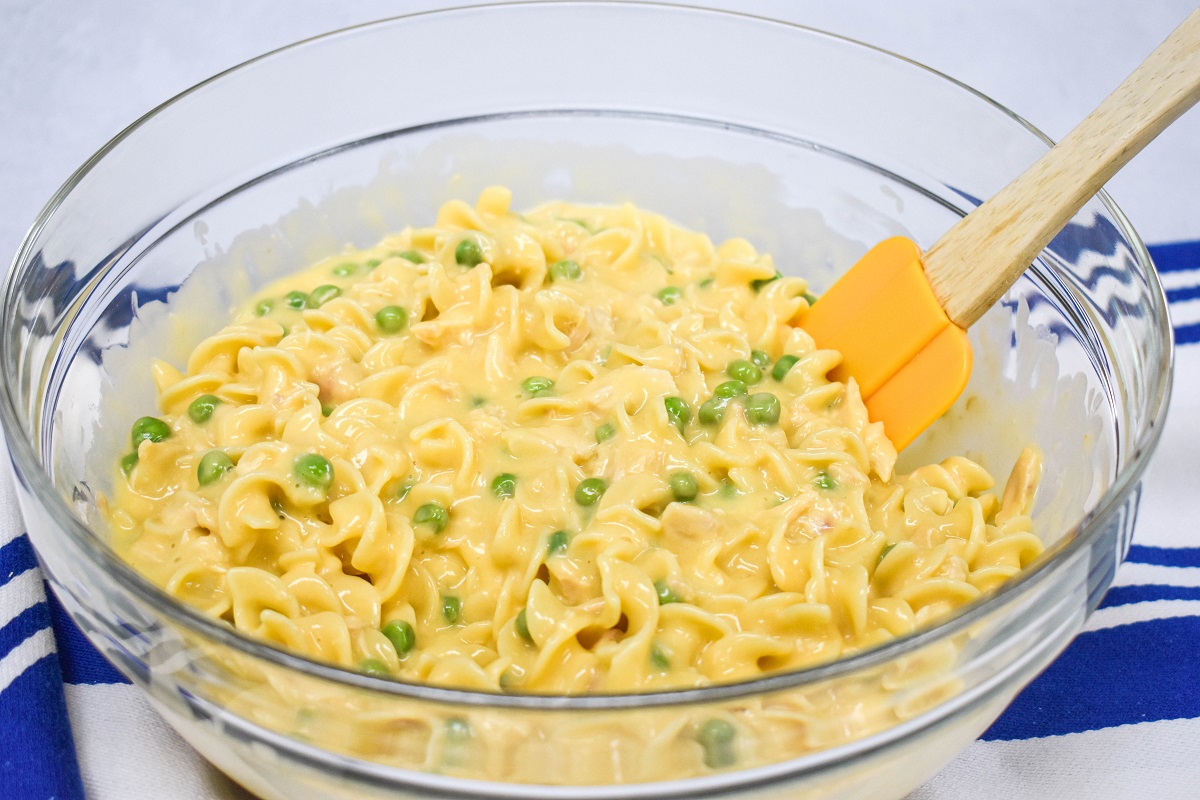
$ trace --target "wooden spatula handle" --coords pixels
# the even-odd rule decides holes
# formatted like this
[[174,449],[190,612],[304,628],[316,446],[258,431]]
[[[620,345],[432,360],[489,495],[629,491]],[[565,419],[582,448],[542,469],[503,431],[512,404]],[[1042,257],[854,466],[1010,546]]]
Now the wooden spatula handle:
[[1200,8],[1192,13],[1118,88],[1062,140],[1021,175],[950,229],[923,257],[927,279],[951,321],[966,329],[1000,298],[1067,222],[1124,164],[1200,98]]

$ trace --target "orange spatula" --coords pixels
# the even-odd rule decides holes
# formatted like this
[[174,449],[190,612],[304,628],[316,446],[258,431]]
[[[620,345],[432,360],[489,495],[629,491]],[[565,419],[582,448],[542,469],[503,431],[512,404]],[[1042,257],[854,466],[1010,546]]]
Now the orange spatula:
[[973,361],[965,330],[999,299],[1066,223],[1124,164],[1200,98],[1200,9],[1192,13],[1122,84],[1057,145],[1002,190],[960,221],[923,255],[915,242],[899,236],[875,246],[824,294],[801,323],[820,347],[841,350],[845,360],[830,376],[837,380],[855,377],[872,420],[882,421],[890,440],[901,450],[951,407],[967,383]]

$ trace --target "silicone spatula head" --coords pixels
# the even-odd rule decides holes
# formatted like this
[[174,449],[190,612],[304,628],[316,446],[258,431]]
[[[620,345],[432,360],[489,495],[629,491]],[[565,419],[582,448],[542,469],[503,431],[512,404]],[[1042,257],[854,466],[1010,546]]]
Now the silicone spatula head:
[[956,224],[924,254],[910,239],[889,238],[872,249],[813,306],[802,323],[819,347],[841,351],[845,359],[832,374],[833,379],[856,379],[871,419],[881,422],[898,450],[906,446],[952,405],[968,382],[972,354],[964,331],[995,303],[1064,226],[1119,168],[1200,98],[1200,12],[1194,11],[1121,85],[1060,142],[1012,182]]
[[920,248],[908,238],[894,237],[875,246],[828,290],[807,314],[802,325],[820,348],[840,350],[844,359],[829,377],[843,381],[854,377],[872,420],[882,422],[889,439],[900,450],[949,409],[966,385],[971,371],[972,353],[965,331],[950,321],[929,284],[922,264]]

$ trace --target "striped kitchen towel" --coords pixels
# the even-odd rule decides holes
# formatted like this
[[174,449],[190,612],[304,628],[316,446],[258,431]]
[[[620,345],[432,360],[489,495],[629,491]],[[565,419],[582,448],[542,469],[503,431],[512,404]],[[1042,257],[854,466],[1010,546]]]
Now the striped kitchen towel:
[[[1115,798],[1200,799],[1200,544],[1193,506],[1200,482],[1200,240],[1150,248],[1167,289],[1178,348],[1174,393],[1162,443],[1146,475],[1134,544],[1111,589],[1078,638],[1046,672],[1031,684],[988,732],[910,800],[1090,800]],[[6,468],[0,479],[0,797],[4,800],[83,800],[119,800],[245,797],[243,792],[213,771],[160,720],[135,688],[97,653],[45,591],[28,538],[23,534]]]
[[0,581],[0,798],[83,798],[83,791],[64,698],[63,676],[58,658],[47,597],[29,539],[23,534],[9,475],[3,476],[4,488],[0,498]]

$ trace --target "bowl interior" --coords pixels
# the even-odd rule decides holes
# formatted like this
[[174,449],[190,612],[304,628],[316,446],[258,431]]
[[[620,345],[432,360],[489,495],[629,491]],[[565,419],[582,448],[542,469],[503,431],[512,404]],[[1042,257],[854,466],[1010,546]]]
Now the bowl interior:
[[[741,235],[775,257],[783,272],[808,277],[820,292],[875,242],[900,233],[927,245],[971,207],[974,199],[946,190],[942,196],[864,160],[764,131],[675,116],[575,111],[492,116],[378,136],[307,157],[228,192],[140,246],[138,255],[110,272],[84,304],[62,352],[49,441],[57,484],[96,529],[103,527],[91,499],[110,490],[113,463],[127,447],[124,433],[135,418],[156,409],[149,366],[156,357],[181,366],[195,343],[216,331],[258,288],[349,246],[366,247],[403,226],[429,224],[439,204],[455,197],[471,200],[490,184],[513,188],[517,208],[558,198],[601,203],[632,202],[721,239]],[[971,454],[1002,480],[1022,447],[1034,442],[1047,453],[1047,473],[1067,476],[1041,492],[1035,520],[1049,542],[1064,534],[1093,506],[1117,474],[1114,408],[1101,400],[1107,386],[1095,342],[1075,332],[1084,321],[1048,287],[1055,278],[1044,259],[972,333],[977,361],[970,386],[952,412],[904,455],[913,466],[959,453]]]

